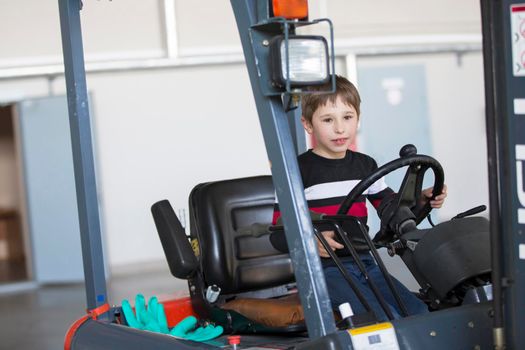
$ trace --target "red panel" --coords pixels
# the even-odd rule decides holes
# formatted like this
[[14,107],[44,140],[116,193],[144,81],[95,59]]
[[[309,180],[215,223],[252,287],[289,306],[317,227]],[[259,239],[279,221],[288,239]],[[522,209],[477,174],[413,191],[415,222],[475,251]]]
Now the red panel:
[[193,315],[198,319],[199,317],[195,312],[192,307],[191,301],[190,297],[183,297],[178,299],[162,301],[165,311],[169,328],[173,327],[186,317]]

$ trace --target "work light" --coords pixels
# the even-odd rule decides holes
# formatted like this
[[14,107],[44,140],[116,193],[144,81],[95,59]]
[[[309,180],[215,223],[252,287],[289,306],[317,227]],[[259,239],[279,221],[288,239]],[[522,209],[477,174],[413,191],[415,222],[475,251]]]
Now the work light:
[[272,74],[272,81],[274,85],[281,87],[287,87],[287,80],[290,88],[298,88],[310,85],[318,85],[326,83],[330,79],[329,68],[329,62],[328,47],[326,39],[322,36],[302,35],[290,35],[286,41],[285,36],[281,35],[273,38],[270,43],[270,62]]

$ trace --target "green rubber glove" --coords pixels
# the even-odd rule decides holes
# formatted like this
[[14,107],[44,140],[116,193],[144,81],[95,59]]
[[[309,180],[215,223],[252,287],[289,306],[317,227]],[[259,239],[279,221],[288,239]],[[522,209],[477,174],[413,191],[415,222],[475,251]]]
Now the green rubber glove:
[[130,327],[138,329],[167,334],[169,331],[166,317],[163,305],[159,303],[156,297],[151,297],[148,303],[148,307],[146,307],[145,299],[143,295],[137,294],[135,301],[135,313],[133,310],[128,300],[123,300],[122,305],[122,309],[127,322]]
[[220,326],[207,325],[206,327],[197,327],[197,320],[194,316],[190,316],[184,319],[180,322],[170,331],[168,327],[167,320],[163,305],[158,302],[157,297],[151,297],[146,308],[145,297],[138,293],[135,300],[135,312],[127,299],[122,301],[122,311],[129,326],[133,328],[166,334],[194,341],[205,341],[213,339],[217,337],[223,333],[223,328]]
[[197,319],[193,316],[188,316],[177,324],[169,333],[174,336],[194,341],[200,342],[210,340],[215,338],[219,336],[223,333],[223,328],[220,326],[214,326],[210,324],[205,327],[200,327],[196,328],[197,324]]

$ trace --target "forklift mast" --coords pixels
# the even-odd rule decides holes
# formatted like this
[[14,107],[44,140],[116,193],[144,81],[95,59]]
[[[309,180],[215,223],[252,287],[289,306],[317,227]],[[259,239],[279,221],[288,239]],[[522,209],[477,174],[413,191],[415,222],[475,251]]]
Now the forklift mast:
[[494,341],[497,348],[501,348],[504,343],[511,349],[525,349],[525,335],[523,331],[525,323],[525,247],[525,194],[523,165],[525,160],[525,5],[524,1],[508,0],[501,1],[481,0],[482,19],[487,139],[489,181],[493,284],[494,320]]

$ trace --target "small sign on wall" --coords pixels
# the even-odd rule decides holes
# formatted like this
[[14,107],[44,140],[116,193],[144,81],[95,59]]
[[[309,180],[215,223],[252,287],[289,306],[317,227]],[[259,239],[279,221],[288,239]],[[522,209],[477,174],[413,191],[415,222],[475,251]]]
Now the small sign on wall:
[[512,46],[513,74],[515,76],[525,76],[525,3],[510,6],[511,8],[511,30],[512,40],[511,38]]

